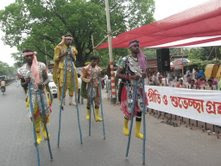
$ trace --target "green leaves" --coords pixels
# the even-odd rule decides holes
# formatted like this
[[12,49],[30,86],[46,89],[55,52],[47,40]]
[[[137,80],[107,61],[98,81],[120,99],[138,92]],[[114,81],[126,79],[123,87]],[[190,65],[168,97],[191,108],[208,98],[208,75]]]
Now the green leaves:
[[[105,6],[103,0],[28,0],[17,0],[16,2],[10,5],[0,12],[0,18],[1,28],[5,34],[4,39],[5,43],[11,46],[16,46],[20,52],[24,49],[32,49],[38,52],[38,60],[45,62],[47,56],[49,60],[52,60],[54,47],[60,42],[61,36],[69,32],[74,36],[74,44],[79,52],[77,60],[77,66],[82,66],[92,53],[93,47],[92,49],[91,35],[93,35],[96,46],[106,35],[106,25]],[[109,0],[110,4],[111,21],[112,31],[119,30],[117,34],[138,26],[148,23],[153,20],[153,16],[154,4],[153,0],[140,0],[136,1],[126,0],[122,2],[122,0]],[[106,65],[108,58],[107,51],[103,51],[99,53],[103,60],[103,65]],[[114,50],[114,57],[123,56],[128,52],[125,50]]]
[[3,62],[0,61],[0,75],[4,75],[11,76],[15,73],[15,68],[11,67],[7,64]]

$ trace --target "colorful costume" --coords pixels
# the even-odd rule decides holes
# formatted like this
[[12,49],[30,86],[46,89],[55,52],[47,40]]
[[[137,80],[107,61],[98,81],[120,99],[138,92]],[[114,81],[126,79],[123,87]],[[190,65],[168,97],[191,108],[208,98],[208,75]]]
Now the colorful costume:
[[90,104],[91,98],[94,101],[95,105],[95,120],[98,121],[102,121],[102,119],[99,114],[100,97],[99,86],[99,76],[101,72],[101,68],[98,66],[92,67],[91,64],[88,65],[82,68],[82,75],[81,77],[84,82],[88,84],[86,85],[87,101],[87,112],[86,119],[89,120],[90,116],[89,112],[90,110]]
[[[131,116],[133,103],[135,101],[134,116],[136,116],[136,131],[135,133],[137,138],[143,139],[143,135],[144,134],[140,133],[141,121],[142,110],[143,110],[146,104],[146,99],[143,88],[142,73],[146,72],[146,60],[144,56],[139,54],[137,57],[135,57],[131,55],[124,57],[118,61],[118,71],[117,76],[122,79],[120,83],[118,96],[119,94],[119,100],[121,104],[121,109],[124,114],[124,121],[123,134],[127,136],[129,135],[128,123],[131,118],[134,118],[132,117]],[[137,98],[133,102],[134,87],[135,80],[131,80],[129,76],[135,76],[135,75],[139,76],[137,87]],[[145,99],[145,101],[143,101],[143,96]],[[122,77],[119,76],[121,75]]]
[[[61,42],[55,47],[54,52],[54,61],[53,78],[58,87],[58,99],[60,99],[62,91],[62,87],[64,86],[64,81],[65,63],[65,56],[61,58],[59,58],[63,53],[68,52],[68,54],[71,56],[67,56],[67,70],[66,81],[65,90],[64,97],[68,88],[69,91],[70,101],[71,101],[73,96],[74,90],[74,82],[72,81],[75,80],[76,91],[77,89],[78,91],[78,79],[75,64],[74,66],[74,62],[76,59],[77,51],[75,47],[71,47],[69,48],[63,43],[65,42]],[[74,68],[74,72],[73,74],[72,71],[72,64]],[[74,73],[74,79],[73,79],[73,75]]]
[[[51,110],[52,98],[49,91],[46,87],[45,84],[42,88],[42,96],[44,104],[44,110],[42,110],[39,91],[37,86],[36,85],[36,77],[34,73],[32,72],[31,68],[28,64],[24,64],[21,68],[19,68],[17,72],[18,72],[19,77],[23,79],[23,80],[28,79],[30,78],[31,86],[31,94],[34,111],[33,114],[34,117],[30,116],[32,120],[34,119],[36,135],[37,137],[37,142],[39,145],[42,140],[42,134],[44,138],[47,139],[47,135],[46,130],[44,126],[44,119],[42,118],[44,112],[45,118],[45,123],[48,123],[49,119],[49,114],[50,116]],[[48,80],[44,80],[43,76],[43,72],[45,72],[47,73],[45,64],[40,62],[37,62],[37,68],[39,75],[39,79],[38,83],[42,84],[44,82]],[[29,111],[30,107],[30,102],[29,93],[27,90],[26,105],[26,106]]]

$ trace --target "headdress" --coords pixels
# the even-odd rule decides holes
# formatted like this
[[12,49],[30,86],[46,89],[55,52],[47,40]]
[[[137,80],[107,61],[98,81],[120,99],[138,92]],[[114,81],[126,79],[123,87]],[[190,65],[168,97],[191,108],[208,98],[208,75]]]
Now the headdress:
[[34,78],[35,82],[35,86],[37,86],[40,82],[40,78],[38,65],[37,56],[36,58],[37,52],[35,52],[31,50],[24,50],[23,53],[24,58],[26,56],[33,56],[33,58],[31,68],[31,72]]
[[[140,66],[143,71],[146,71],[147,67],[147,63],[146,58],[142,50],[139,48],[139,52],[137,56],[138,60]],[[137,40],[133,40],[129,42],[129,47],[131,48],[133,46],[138,44],[138,48],[140,44],[141,43]]]

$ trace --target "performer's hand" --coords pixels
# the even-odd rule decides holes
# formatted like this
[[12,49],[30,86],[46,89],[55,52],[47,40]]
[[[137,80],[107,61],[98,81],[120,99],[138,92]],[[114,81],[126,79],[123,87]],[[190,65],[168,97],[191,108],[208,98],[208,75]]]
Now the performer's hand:
[[146,76],[146,73],[142,73],[142,77],[143,79],[146,78],[147,74]]
[[66,52],[64,52],[60,54],[59,59],[63,58],[63,57],[68,55],[68,53]]
[[140,77],[141,76],[135,75],[130,75],[129,78],[129,80],[138,80]]
[[84,81],[87,83],[88,83],[92,80],[90,79],[86,79],[85,77]]
[[38,85],[38,89],[43,90],[44,85],[40,83]]
[[31,82],[31,78],[29,77],[25,79],[25,83],[27,84]]
[[16,76],[20,79],[24,78],[21,76],[23,75],[21,75],[17,73]]

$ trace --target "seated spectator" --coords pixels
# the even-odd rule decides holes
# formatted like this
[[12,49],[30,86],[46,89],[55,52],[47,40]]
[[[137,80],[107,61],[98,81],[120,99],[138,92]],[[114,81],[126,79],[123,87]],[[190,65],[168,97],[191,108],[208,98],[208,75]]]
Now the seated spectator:
[[159,86],[164,86],[163,79],[162,75],[160,74],[159,73],[157,84]]
[[204,77],[200,77],[202,78],[198,78],[196,82],[196,89],[205,89],[205,86],[206,82]]
[[212,77],[211,80],[212,78],[212,83],[214,88],[217,89],[218,89],[218,80],[217,79]]
[[179,81],[176,86],[178,88],[186,88],[186,87],[183,82],[183,79],[181,78],[180,77]]
[[218,90],[221,90],[221,78],[218,83]]
[[191,89],[196,89],[195,80],[193,79],[192,78],[188,85],[188,88]]
[[205,87],[206,90],[215,90],[216,89],[214,85],[213,84],[213,80],[211,79],[209,79],[206,86]]
[[197,74],[197,78],[201,78],[204,77],[204,71],[203,70],[199,70],[199,72]]

